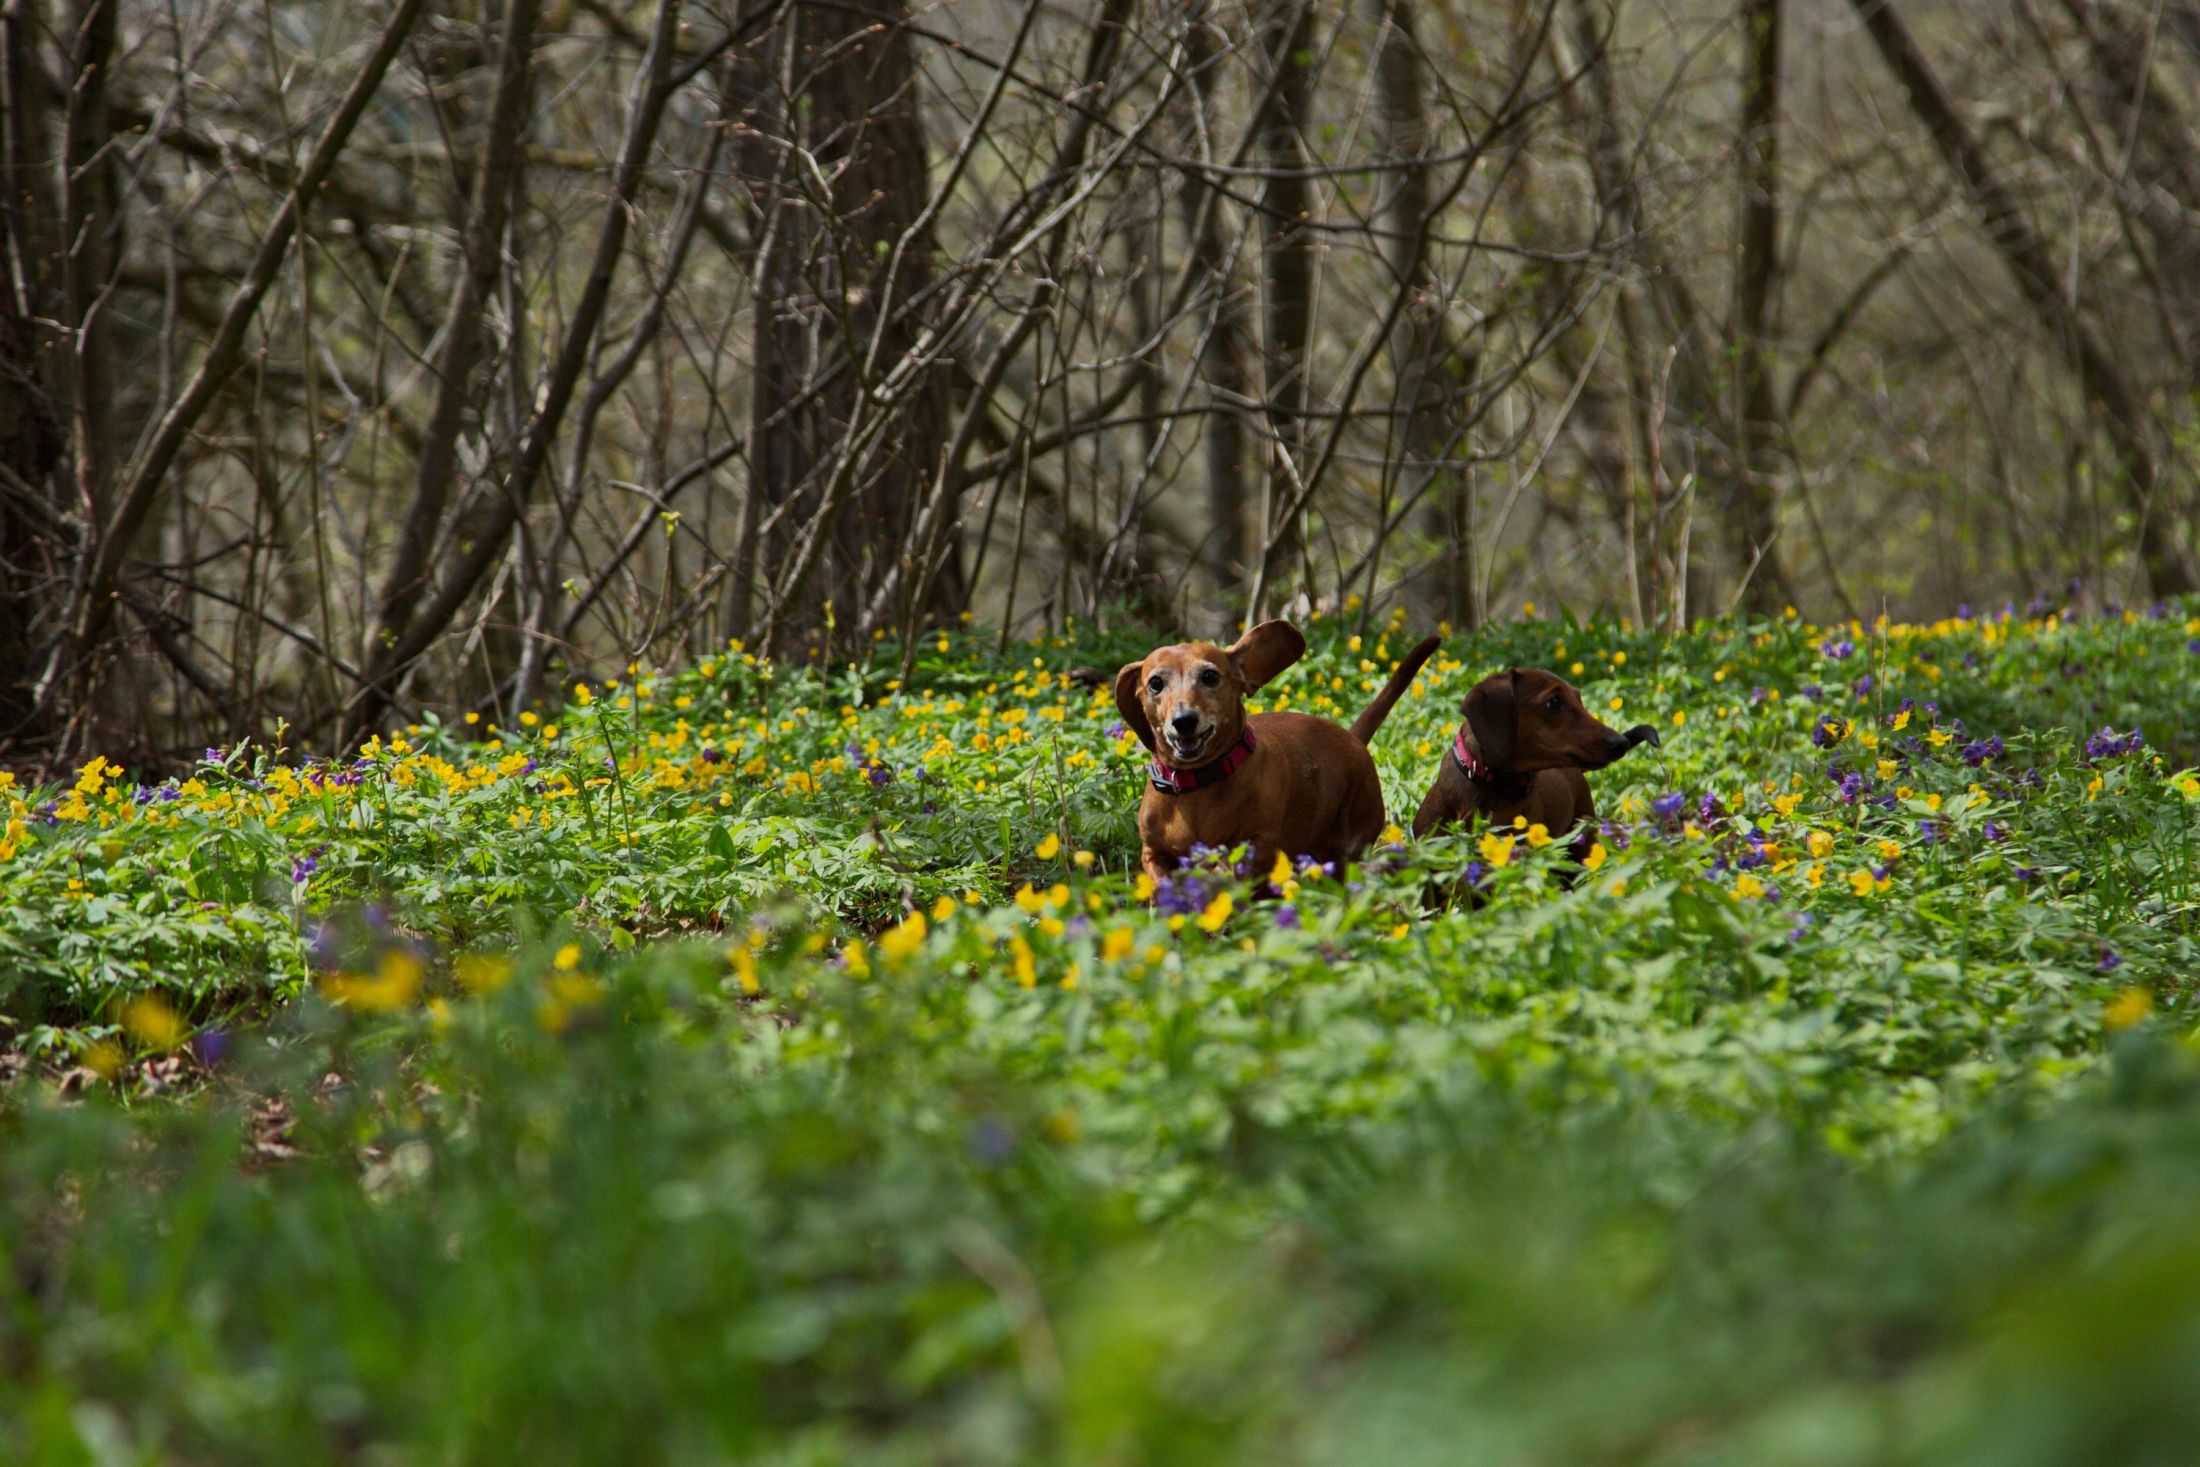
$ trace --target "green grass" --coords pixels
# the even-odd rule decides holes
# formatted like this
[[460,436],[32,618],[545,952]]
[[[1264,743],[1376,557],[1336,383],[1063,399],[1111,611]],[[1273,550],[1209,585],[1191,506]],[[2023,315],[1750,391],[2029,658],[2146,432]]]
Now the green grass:
[[[91,773],[74,789],[19,791],[0,864],[0,1036],[33,1064],[0,1098],[0,1460],[178,1462],[2182,1462],[2200,1395],[2200,1060],[2187,1045],[2200,892],[2199,627],[2179,613],[1845,630],[1722,624],[1667,641],[1614,627],[1524,622],[1453,640],[1378,738],[1378,762],[1401,820],[1426,786],[1471,680],[1509,662],[1557,667],[1617,722],[1655,721],[1668,737],[1594,780],[1609,826],[1596,871],[1568,885],[1554,844],[1388,843],[1351,873],[1297,873],[1282,900],[1217,859],[1142,902],[1131,819],[1142,778],[1107,698],[1061,676],[1138,654],[1135,636],[1028,645],[1003,659],[958,636],[831,674],[718,660],[630,679],[483,740],[430,723],[319,780],[269,750],[229,750],[168,795]],[[1268,700],[1354,712],[1411,640],[1408,629],[1324,624]],[[1430,914],[1425,890],[1499,854],[1480,905]],[[2086,755],[2104,725],[2146,745]]]

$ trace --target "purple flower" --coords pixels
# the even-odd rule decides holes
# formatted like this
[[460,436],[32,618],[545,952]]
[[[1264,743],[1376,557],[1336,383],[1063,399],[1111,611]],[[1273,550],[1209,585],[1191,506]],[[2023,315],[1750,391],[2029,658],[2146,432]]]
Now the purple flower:
[[2040,874],[2035,868],[2019,865],[2013,868],[2012,874],[2017,880],[2028,883],[2038,880]]
[[1815,924],[1815,918],[1809,912],[1798,912],[1788,933],[1789,942],[1799,942]]
[[973,1160],[984,1165],[996,1165],[1008,1159],[1015,1149],[1014,1133],[998,1118],[986,1114],[972,1122],[966,1134],[966,1147]]
[[1614,852],[1628,850],[1631,840],[1631,835],[1627,827],[1616,822],[1607,820],[1601,824],[1601,837]]
[[1120,738],[1128,731],[1124,722],[1119,719],[1111,722],[1103,730],[1104,737],[1112,741]]
[[1478,859],[1469,861],[1463,872],[1463,879],[1469,887],[1480,887],[1485,883],[1489,869]]
[[1274,913],[1274,923],[1277,928],[1285,930],[1299,930],[1301,926],[1300,916],[1294,905],[1286,903],[1278,906]]
[[1989,760],[2004,755],[2005,745],[2000,736],[1996,735],[1982,740],[1975,740],[1962,746],[1960,752],[1965,764],[1975,768]]
[[1862,795],[1866,787],[1866,781],[1860,773],[1852,772],[1842,777],[1839,788],[1839,797],[1844,804],[1855,804]]
[[1799,691],[1802,697],[1814,701],[1820,700],[1824,693],[1821,685],[1814,683],[1803,685]]
[[1922,843],[1928,846],[1938,844],[1941,837],[1937,822],[1928,818],[1919,820],[1919,837]]
[[2096,970],[2102,973],[2112,972],[2121,967],[2124,961],[2122,955],[2112,946],[2104,945]]
[[2194,638],[2188,641],[2187,648],[2189,653],[2200,655],[2200,638]]
[[302,885],[307,882],[318,868],[318,860],[313,854],[294,859],[291,872],[291,879],[294,885]]
[[713,765],[721,762],[724,756],[715,746],[704,745],[698,754],[701,762],[707,765]]
[[1206,884],[1195,874],[1187,872],[1162,880],[1155,889],[1155,909],[1163,915],[1195,916],[1204,911],[1209,902]]
[[1856,681],[1852,687],[1853,694],[1859,701],[1868,697],[1874,685],[1873,675],[1867,673]]
[[1676,791],[1655,798],[1651,803],[1650,809],[1653,816],[1662,822],[1671,822],[1679,817],[1686,805],[1686,796]]
[[2118,757],[2134,752],[2144,745],[2143,733],[2135,727],[2129,735],[2118,736],[2112,728],[2105,727],[2089,738],[2085,747],[2085,755],[2090,760],[2100,760]]
[[892,770],[883,764],[875,764],[870,767],[866,777],[873,788],[882,788],[891,783],[894,777]]
[[1999,843],[2006,841],[2009,836],[2009,831],[1991,818],[1984,822],[1983,833],[1988,842]]
[[1849,731],[1847,720],[1831,717],[1821,717],[1813,730],[1812,741],[1815,746],[1821,748],[1831,748],[1846,737]]
[[1845,638],[1835,639],[1830,638],[1820,644],[1819,650],[1825,656],[1833,660],[1844,660],[1853,655],[1856,649],[1852,640]]
[[202,1065],[211,1068],[219,1064],[230,1052],[230,1041],[226,1032],[216,1026],[198,1031],[190,1041],[193,1052]]

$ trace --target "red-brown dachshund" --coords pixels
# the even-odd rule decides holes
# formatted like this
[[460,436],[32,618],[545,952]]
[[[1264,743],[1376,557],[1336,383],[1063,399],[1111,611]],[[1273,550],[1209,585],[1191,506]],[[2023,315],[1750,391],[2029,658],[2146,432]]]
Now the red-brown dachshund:
[[[1461,704],[1465,719],[1415,817],[1413,834],[1423,837],[1456,821],[1510,826],[1517,816],[1544,826],[1555,838],[1595,818],[1595,807],[1584,772],[1605,767],[1641,743],[1660,744],[1655,729],[1646,724],[1618,733],[1589,712],[1575,689],[1551,671],[1517,668],[1485,679],[1470,690]],[[1585,851],[1586,831],[1576,846]]]
[[1117,705],[1126,724],[1154,755],[1138,818],[1143,869],[1157,881],[1169,875],[1195,845],[1228,848],[1247,843],[1263,866],[1277,854],[1341,863],[1359,857],[1386,824],[1380,781],[1366,745],[1440,641],[1431,636],[1411,651],[1349,731],[1328,720],[1297,712],[1242,713],[1243,699],[1300,659],[1305,638],[1287,622],[1274,620],[1253,627],[1228,648],[1200,641],[1161,647],[1119,670],[1115,684]]

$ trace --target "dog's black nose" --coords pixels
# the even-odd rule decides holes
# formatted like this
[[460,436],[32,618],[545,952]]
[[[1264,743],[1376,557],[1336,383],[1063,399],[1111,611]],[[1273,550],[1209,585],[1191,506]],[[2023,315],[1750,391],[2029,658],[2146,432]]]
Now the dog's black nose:
[[1171,726],[1176,733],[1183,736],[1188,736],[1196,731],[1200,720],[1196,712],[1187,710],[1178,712],[1171,720]]
[[1606,747],[1608,756],[1615,759],[1623,755],[1634,746],[1628,735],[1614,733],[1606,739]]

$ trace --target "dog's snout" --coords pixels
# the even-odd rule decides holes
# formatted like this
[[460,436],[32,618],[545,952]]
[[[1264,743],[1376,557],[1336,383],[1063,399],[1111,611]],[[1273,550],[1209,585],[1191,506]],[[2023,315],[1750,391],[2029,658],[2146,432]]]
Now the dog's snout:
[[1610,757],[1616,758],[1626,753],[1634,746],[1627,734],[1613,733],[1607,736],[1605,740],[1606,751]]
[[1172,729],[1180,735],[1188,736],[1197,731],[1201,720],[1196,711],[1185,709],[1176,713],[1170,720]]

